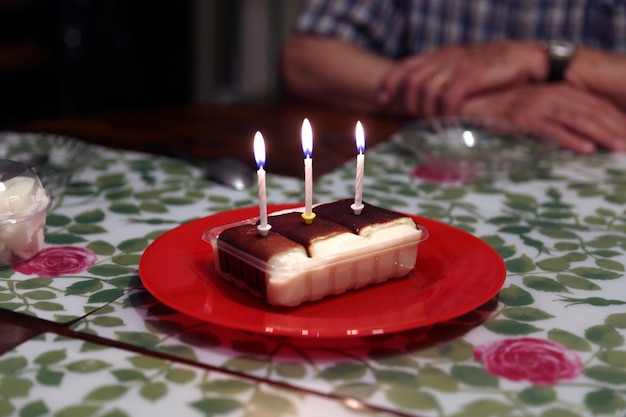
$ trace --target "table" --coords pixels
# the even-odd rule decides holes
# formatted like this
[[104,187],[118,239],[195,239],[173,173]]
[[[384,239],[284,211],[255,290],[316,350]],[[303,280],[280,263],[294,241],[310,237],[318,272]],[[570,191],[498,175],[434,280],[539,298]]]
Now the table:
[[[623,415],[626,408],[626,382],[624,268],[626,261],[626,155],[577,156],[561,151],[547,159],[549,170],[524,178],[507,178],[461,185],[428,181],[411,175],[417,161],[399,150],[398,122],[281,103],[268,105],[242,104],[124,112],[36,123],[24,129],[65,134],[98,143],[92,160],[64,189],[48,219],[46,249],[63,248],[59,258],[77,269],[56,271],[0,269],[0,315],[3,324],[0,363],[0,415],[104,415],[111,412],[121,415],[174,412],[180,415],[260,415],[485,416],[492,415],[529,416]],[[155,154],[154,142],[205,157],[224,153],[250,160],[252,135],[257,129],[280,146],[268,148],[268,201],[273,204],[302,202],[303,187],[299,129],[303,116],[309,116],[320,140],[314,144],[315,198],[324,201],[349,196],[354,186],[353,126],[358,117],[364,122],[368,140],[364,189],[365,201],[438,221],[481,238],[502,256],[508,274],[498,296],[475,310],[443,322],[383,335],[326,339],[287,337],[223,327],[181,314],[158,301],[144,289],[136,269],[145,248],[164,233],[195,219],[256,204],[256,189],[237,191],[201,180],[199,166]]]
[[244,103],[151,109],[128,112],[121,111],[81,117],[45,120],[28,124],[22,129],[62,134],[111,147],[160,154],[171,154],[203,159],[219,156],[232,156],[247,162],[252,159],[251,141],[257,130],[262,132],[273,157],[268,159],[266,169],[275,174],[297,177],[302,177],[302,161],[291,156],[301,154],[300,134],[303,118],[309,118],[314,129],[316,162],[313,174],[316,178],[335,169],[354,156],[354,140],[337,140],[354,137],[355,124],[360,118],[367,126],[367,145],[373,145],[387,139],[398,128],[399,120],[391,118],[366,116],[352,113],[344,113],[318,106],[295,104],[288,102],[269,103],[265,102]]

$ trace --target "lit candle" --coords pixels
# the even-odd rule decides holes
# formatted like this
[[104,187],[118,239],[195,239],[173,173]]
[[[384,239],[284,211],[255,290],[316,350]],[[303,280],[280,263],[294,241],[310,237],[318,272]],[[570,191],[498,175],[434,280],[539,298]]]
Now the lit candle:
[[266,154],[264,140],[262,134],[257,131],[254,138],[254,155],[258,169],[257,172],[259,201],[260,219],[260,223],[257,227],[261,236],[267,236],[271,227],[268,223],[267,213],[266,192],[266,178],[264,167],[266,158]]
[[302,125],[301,135],[302,147],[305,159],[304,158],[305,176],[305,210],[302,216],[306,224],[311,224],[316,215],[312,211],[312,161],[313,139],[312,127],[308,119],[305,118]]
[[357,157],[356,179],[354,204],[350,205],[355,215],[360,215],[364,206],[362,203],[362,196],[364,163],[365,137],[363,127],[359,120],[356,125],[355,132],[356,147],[358,152]]

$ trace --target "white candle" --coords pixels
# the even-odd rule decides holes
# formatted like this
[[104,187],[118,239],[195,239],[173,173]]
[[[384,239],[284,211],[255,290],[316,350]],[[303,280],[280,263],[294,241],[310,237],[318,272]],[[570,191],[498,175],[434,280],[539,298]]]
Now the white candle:
[[257,131],[254,138],[254,154],[256,162],[258,168],[257,172],[259,201],[260,223],[257,227],[261,236],[267,236],[271,227],[268,223],[267,213],[266,192],[266,177],[264,168],[266,157],[265,146],[263,137],[261,133]]
[[312,171],[313,134],[311,125],[308,119],[305,118],[302,125],[301,135],[302,147],[305,159],[304,158],[305,176],[305,210],[302,216],[306,224],[311,224],[316,215],[312,211],[312,188],[313,184]]
[[351,207],[355,215],[360,215],[363,208],[362,199],[363,178],[364,172],[364,161],[365,157],[364,153],[365,147],[365,137],[363,127],[360,121],[358,121],[355,130],[355,137],[357,152],[356,180],[355,187],[355,196],[354,203]]

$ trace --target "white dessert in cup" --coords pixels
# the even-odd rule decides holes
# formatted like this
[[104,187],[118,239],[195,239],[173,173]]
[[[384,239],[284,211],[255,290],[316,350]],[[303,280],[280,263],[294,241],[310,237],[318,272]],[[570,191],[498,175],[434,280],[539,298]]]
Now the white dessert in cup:
[[44,231],[47,212],[52,200],[49,194],[33,171],[25,165],[14,161],[0,160],[0,265],[10,265],[17,262],[30,259],[40,251],[44,242]]

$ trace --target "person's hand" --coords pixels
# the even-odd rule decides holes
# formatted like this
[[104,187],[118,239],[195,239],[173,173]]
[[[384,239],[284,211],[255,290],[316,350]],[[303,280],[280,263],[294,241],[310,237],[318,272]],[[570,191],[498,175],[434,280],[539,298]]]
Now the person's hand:
[[611,151],[621,152],[626,151],[626,114],[608,100],[565,83],[530,85],[479,95],[467,100],[461,108],[461,115],[508,121],[544,136],[556,139],[562,147],[583,154],[593,153],[599,146]]
[[480,45],[462,46],[450,46],[402,60],[388,72],[379,89],[379,107],[400,107],[406,114],[419,117],[428,117],[453,115],[458,113],[461,103],[467,98],[478,93],[544,79],[547,71],[547,60],[539,42],[500,41]]

